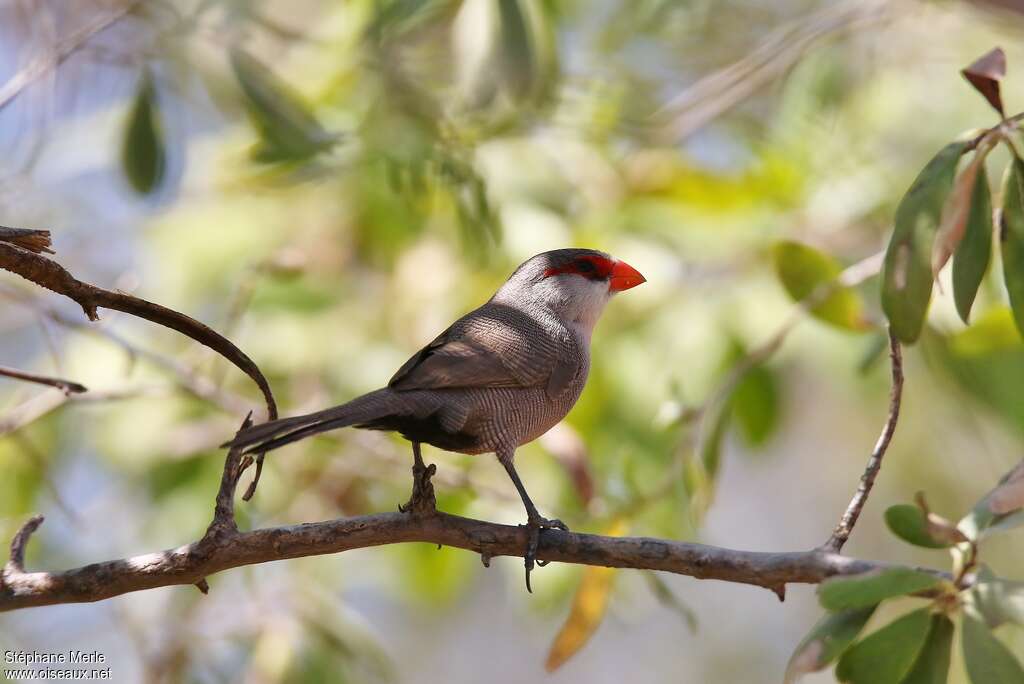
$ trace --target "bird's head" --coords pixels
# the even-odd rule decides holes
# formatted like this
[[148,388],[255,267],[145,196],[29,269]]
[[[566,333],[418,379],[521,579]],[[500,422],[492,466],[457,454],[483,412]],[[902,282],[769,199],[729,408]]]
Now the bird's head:
[[582,324],[587,330],[592,329],[608,300],[615,294],[644,283],[646,279],[632,266],[603,252],[587,249],[559,249],[535,255],[518,267],[494,297],[494,301],[517,305],[538,305],[546,307],[562,320]]

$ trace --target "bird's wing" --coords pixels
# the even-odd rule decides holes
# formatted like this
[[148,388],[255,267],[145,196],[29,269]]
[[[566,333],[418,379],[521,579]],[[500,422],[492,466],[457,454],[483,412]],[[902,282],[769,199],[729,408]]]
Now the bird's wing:
[[510,387],[545,387],[552,398],[565,390],[575,377],[581,364],[570,340],[550,325],[513,308],[494,304],[488,304],[462,318],[406,362],[396,373],[389,383],[389,387],[399,390],[453,388]]

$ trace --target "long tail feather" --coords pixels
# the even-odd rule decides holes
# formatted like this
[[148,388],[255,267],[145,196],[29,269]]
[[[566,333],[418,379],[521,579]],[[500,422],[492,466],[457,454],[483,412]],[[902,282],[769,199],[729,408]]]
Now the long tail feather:
[[243,454],[271,451],[285,445],[315,434],[353,425],[353,421],[347,418],[339,418],[341,419],[318,422],[267,440],[246,448]]
[[357,398],[345,404],[305,415],[281,419],[254,426],[242,431],[231,440],[220,446],[224,448],[244,448],[244,453],[266,452],[314,434],[357,424],[373,419],[389,410],[386,399],[389,390],[384,389]]

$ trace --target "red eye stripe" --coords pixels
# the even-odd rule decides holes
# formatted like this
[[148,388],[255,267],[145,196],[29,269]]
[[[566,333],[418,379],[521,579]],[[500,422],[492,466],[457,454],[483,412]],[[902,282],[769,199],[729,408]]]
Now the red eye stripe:
[[576,258],[560,266],[548,268],[544,273],[544,277],[548,277],[563,274],[576,274],[592,279],[606,279],[610,276],[614,267],[614,262],[606,258],[594,255],[584,255]]

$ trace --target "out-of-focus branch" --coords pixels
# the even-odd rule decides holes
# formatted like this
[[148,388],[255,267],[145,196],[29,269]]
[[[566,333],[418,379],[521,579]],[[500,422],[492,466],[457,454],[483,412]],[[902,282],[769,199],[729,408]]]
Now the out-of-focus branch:
[[60,392],[45,391],[6,411],[0,417],[0,437],[17,431],[57,409],[69,402],[89,402],[114,401],[150,395],[163,389],[156,386],[138,386],[68,395]]
[[[232,342],[202,323],[186,315],[163,306],[128,294],[103,289],[76,279],[60,263],[12,243],[0,241],[0,268],[10,271],[40,286],[67,297],[78,303],[90,320],[98,320],[97,309],[102,307],[127,313],[175,330],[224,356],[253,380],[262,393],[267,405],[268,418],[273,421],[277,416],[276,403],[268,382],[254,362]],[[263,454],[256,457],[257,468],[254,479],[243,498],[250,499],[262,473]]]
[[49,386],[62,390],[65,394],[72,393],[82,393],[87,391],[86,387],[76,382],[44,376],[15,369],[3,366],[0,366],[0,376],[3,376],[28,382]]
[[822,547],[827,550],[838,553],[850,536],[870,493],[896,428],[900,409],[903,383],[902,354],[899,342],[890,329],[889,339],[892,381],[888,414],[881,433],[869,458],[865,471],[851,500],[830,538]]
[[263,394],[271,420],[276,416],[276,404],[267,381],[254,362],[231,342],[202,323],[186,315],[163,306],[127,294],[103,289],[76,279],[58,263],[50,259],[13,245],[0,242],[0,267],[18,275],[40,286],[72,299],[80,305],[90,320],[98,320],[97,309],[101,307],[124,312],[175,330],[218,352],[250,377],[257,385]]
[[[725,401],[747,374],[773,357],[783,345],[790,334],[812,309],[822,303],[840,287],[856,287],[880,272],[884,256],[884,250],[866,257],[844,269],[834,280],[822,283],[804,298],[796,302],[787,318],[764,342],[749,350],[746,356],[735,365],[703,404],[688,409],[679,420],[698,421],[697,439],[698,443],[705,439],[709,427],[705,424],[707,416]],[[688,449],[678,449],[672,472],[656,487],[636,499],[619,513],[632,515],[654,502],[659,501],[676,487],[683,470]]]
[[856,287],[880,272],[885,251],[871,255],[847,267],[832,281],[822,283],[808,295],[796,303],[788,317],[768,339],[749,351],[745,357],[735,366],[715,392],[715,396],[709,404],[719,401],[724,401],[736,386],[750,371],[770,359],[781,347],[792,330],[805,318],[807,313],[826,300],[840,287]]
[[772,33],[750,53],[734,63],[702,78],[666,104],[657,115],[666,122],[661,127],[659,135],[669,141],[676,141],[685,138],[749,97],[773,80],[780,77],[817,43],[835,35],[876,25],[892,16],[897,9],[892,4],[878,0],[849,0],[838,3],[829,3],[813,14],[781,27]]
[[38,55],[7,80],[0,88],[0,110],[16,97],[27,86],[59,65],[78,50],[85,46],[90,39],[122,18],[138,4],[140,0],[127,0],[121,6],[115,7],[108,12],[95,14],[86,22],[58,42],[51,51]]
[[63,327],[92,334],[122,349],[133,364],[136,359],[143,359],[157,368],[170,374],[179,388],[197,398],[208,402],[233,415],[241,415],[249,412],[254,406],[250,401],[241,396],[221,389],[216,381],[191,369],[175,358],[137,345],[110,329],[93,325],[67,315],[55,308],[47,305],[31,295],[12,288],[0,288],[0,294],[9,297],[43,317]]

